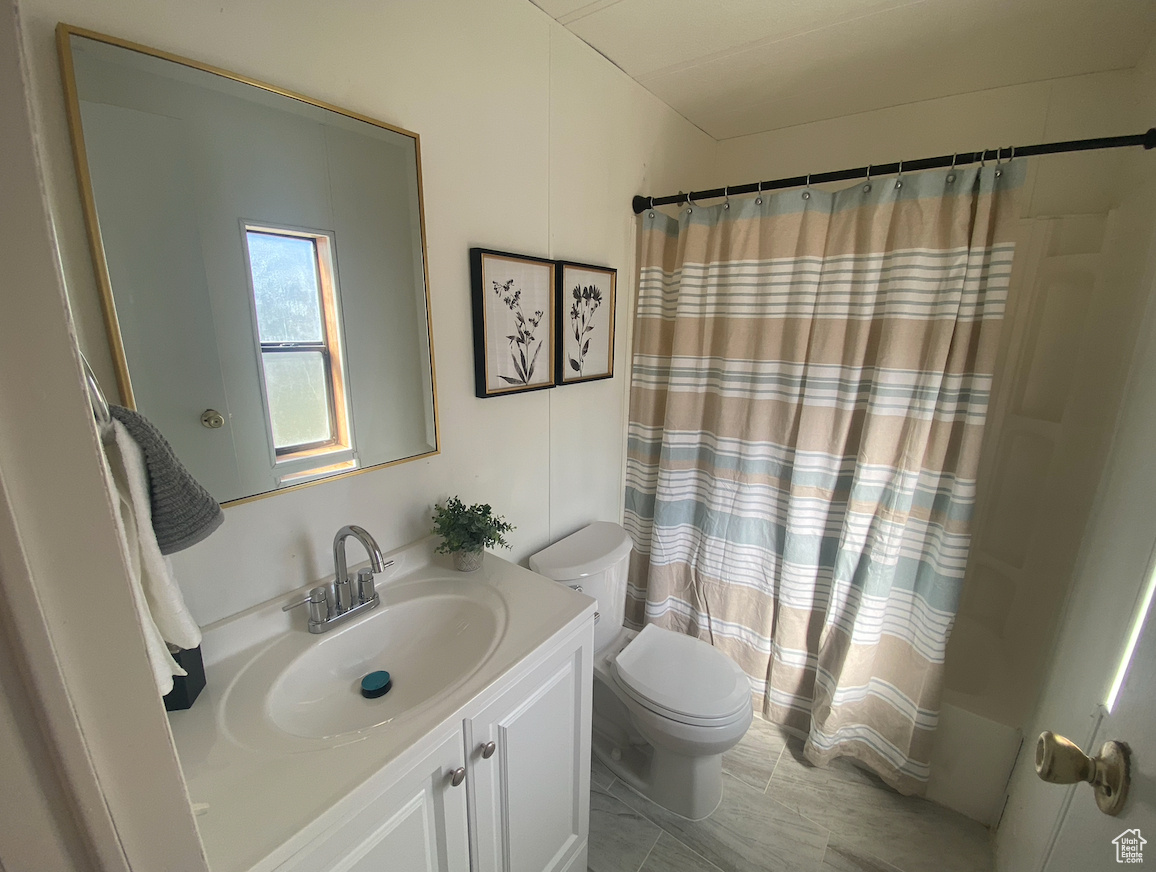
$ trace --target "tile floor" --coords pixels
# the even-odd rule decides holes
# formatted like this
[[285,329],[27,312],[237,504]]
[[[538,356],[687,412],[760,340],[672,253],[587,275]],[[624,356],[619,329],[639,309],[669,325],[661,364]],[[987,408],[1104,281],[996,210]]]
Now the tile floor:
[[691,822],[669,813],[633,792],[596,760],[592,763],[589,856],[589,872],[991,872],[993,862],[988,829],[961,815],[922,799],[900,796],[874,776],[849,763],[837,761],[825,770],[813,767],[802,759],[802,742],[757,717],[744,740],[724,757],[724,798],[719,808],[704,821]]

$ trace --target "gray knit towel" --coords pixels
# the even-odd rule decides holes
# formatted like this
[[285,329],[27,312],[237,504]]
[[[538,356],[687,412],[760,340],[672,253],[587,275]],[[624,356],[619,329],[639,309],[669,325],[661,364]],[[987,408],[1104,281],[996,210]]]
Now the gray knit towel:
[[193,477],[177,458],[170,445],[157,428],[138,412],[109,403],[111,416],[121,422],[142,450],[148,475],[153,528],[162,554],[167,555],[187,548],[203,540],[223,523],[223,514],[219,504]]

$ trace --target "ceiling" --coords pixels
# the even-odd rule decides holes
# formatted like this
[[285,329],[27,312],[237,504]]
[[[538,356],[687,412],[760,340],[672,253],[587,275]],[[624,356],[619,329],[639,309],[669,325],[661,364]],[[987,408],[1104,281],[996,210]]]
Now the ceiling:
[[1151,0],[724,0],[532,0],[538,6],[710,136],[723,139],[932,98],[1053,78],[1136,66],[1156,33],[1156,3]]

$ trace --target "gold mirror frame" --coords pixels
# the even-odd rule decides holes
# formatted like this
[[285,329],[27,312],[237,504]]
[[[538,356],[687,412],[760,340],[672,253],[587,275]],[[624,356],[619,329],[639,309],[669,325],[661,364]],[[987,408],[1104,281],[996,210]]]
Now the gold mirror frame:
[[76,36],[115,46],[219,76],[323,109],[411,138],[414,142],[417,177],[418,208],[432,399],[434,446],[433,450],[247,496],[222,502],[223,507],[238,505],[411,461],[438,455],[440,451],[440,428],[429,278],[420,137],[417,133],[265,82],[168,52],[61,22],[56,27],[56,39],[73,157],[94,271],[100,295],[103,318],[122,403],[135,411],[136,405],[99,224],[81,121],[80,104],[70,38]]

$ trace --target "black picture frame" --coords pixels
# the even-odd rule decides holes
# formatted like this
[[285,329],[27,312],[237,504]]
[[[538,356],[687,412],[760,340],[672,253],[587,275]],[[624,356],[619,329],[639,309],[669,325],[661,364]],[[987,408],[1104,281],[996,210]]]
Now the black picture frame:
[[612,378],[614,373],[614,355],[617,269],[609,267],[561,260],[556,263],[556,336],[555,381],[559,386]]
[[555,386],[555,343],[556,261],[508,252],[475,247],[470,249],[474,350],[475,394],[479,399],[551,388]]

